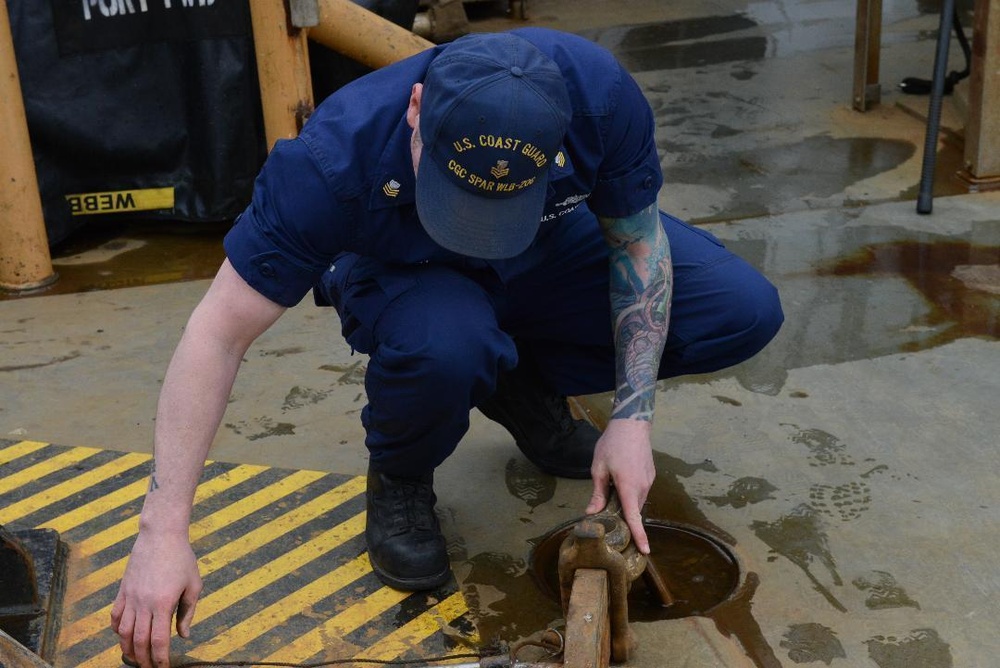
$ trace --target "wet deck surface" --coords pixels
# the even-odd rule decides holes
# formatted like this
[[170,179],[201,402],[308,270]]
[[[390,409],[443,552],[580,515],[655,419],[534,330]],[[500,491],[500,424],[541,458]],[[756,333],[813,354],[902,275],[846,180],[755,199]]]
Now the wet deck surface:
[[[899,96],[893,83],[907,76],[930,76],[936,6],[923,2],[885,2],[882,105],[866,115],[850,111],[853,3],[777,2],[626,2],[611,15],[605,3],[531,0],[532,23],[578,31],[612,48],[629,64],[653,105],[666,181],[660,207],[704,226],[774,280],[782,295],[787,321],[777,339],[753,361],[722,373],[673,381],[661,387],[655,433],[657,479],[646,515],[722,536],[741,563],[741,593],[727,609],[696,621],[635,620],[641,647],[629,665],[657,667],[686,658],[692,666],[727,665],[725,647],[755,666],[825,665],[942,668],[993,664],[999,651],[993,611],[999,590],[1000,506],[997,399],[1000,394],[1000,194],[966,194],[952,175],[961,162],[961,115],[954,100],[946,104],[932,216],[915,214],[926,100]],[[0,301],[0,437],[148,453],[158,385],[184,322],[222,258],[219,230],[132,224],[83,234],[54,251],[60,282],[43,294]],[[480,638],[513,640],[544,628],[561,614],[531,576],[531,547],[549,531],[582,513],[590,483],[542,476],[523,460],[502,430],[475,413],[469,435],[437,475],[440,509],[460,590]],[[211,456],[219,461],[358,475],[367,467],[360,420],[365,362],[340,340],[335,314],[304,305],[289,312],[249,353]],[[606,396],[580,399],[598,420],[608,406]],[[476,23],[484,29],[509,27],[512,21],[493,17]]]

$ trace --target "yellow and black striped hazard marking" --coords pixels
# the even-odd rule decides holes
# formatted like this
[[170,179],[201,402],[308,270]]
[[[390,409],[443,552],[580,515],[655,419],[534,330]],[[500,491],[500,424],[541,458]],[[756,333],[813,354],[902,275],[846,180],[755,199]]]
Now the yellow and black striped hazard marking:
[[[371,570],[365,550],[364,478],[310,471],[208,462],[196,494],[190,533],[205,585],[189,640],[174,639],[173,652],[198,661],[314,662],[335,659],[416,659],[469,650],[478,643],[468,607],[454,582],[433,593],[407,594],[382,586]],[[151,463],[150,455],[0,439],[0,524],[14,529],[45,528],[57,530],[70,552],[56,667],[95,668],[121,665],[117,641],[110,629],[110,609],[135,536]]]

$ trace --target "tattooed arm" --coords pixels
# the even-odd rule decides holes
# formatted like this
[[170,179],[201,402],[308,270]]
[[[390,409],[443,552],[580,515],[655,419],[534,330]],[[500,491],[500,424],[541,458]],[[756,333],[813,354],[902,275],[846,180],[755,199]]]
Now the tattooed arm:
[[653,205],[635,215],[624,218],[601,218],[600,222],[610,250],[610,286],[616,361],[616,386],[611,419],[596,447],[592,469],[595,490],[586,512],[596,512],[606,506],[610,483],[614,484],[635,543],[641,552],[648,553],[649,549],[640,513],[655,476],[650,438],[657,373],[668,330],[672,285],[672,269],[669,245],[661,224],[657,208]]

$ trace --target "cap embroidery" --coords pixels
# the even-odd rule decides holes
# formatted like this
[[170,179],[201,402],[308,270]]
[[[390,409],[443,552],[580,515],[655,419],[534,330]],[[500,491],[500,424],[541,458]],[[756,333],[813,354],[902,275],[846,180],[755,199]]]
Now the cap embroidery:
[[508,258],[523,252],[537,231],[536,216],[542,215],[547,193],[548,167],[553,163],[572,117],[572,106],[563,76],[557,64],[533,44],[512,34],[474,34],[455,40],[430,65],[424,77],[419,130],[424,143],[414,197],[421,224],[436,243],[454,252],[478,258]]
[[496,165],[491,168],[490,172],[493,177],[498,180],[506,177],[509,173],[508,164],[509,164],[507,160],[498,160]]

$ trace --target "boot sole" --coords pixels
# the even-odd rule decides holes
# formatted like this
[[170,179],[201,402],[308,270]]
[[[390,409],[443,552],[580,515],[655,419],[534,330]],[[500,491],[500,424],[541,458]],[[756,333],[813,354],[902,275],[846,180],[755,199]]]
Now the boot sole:
[[427,576],[412,578],[401,578],[387,572],[375,561],[369,552],[368,557],[374,573],[383,584],[395,589],[403,591],[423,591],[436,589],[446,584],[452,577],[450,566],[445,568],[441,573]]

